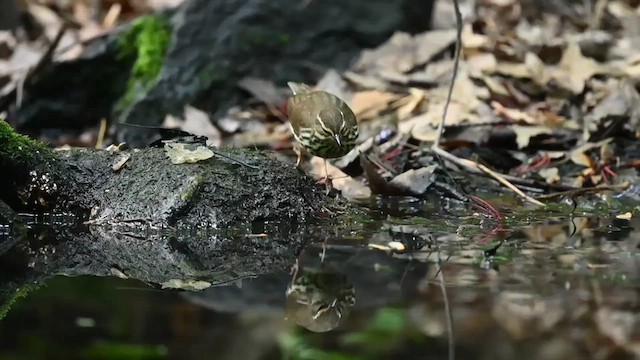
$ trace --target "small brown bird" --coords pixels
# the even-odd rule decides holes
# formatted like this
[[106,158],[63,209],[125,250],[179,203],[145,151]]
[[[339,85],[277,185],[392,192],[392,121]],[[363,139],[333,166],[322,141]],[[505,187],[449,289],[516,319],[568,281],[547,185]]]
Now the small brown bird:
[[[333,94],[323,91],[314,91],[307,85],[299,83],[287,82],[294,95],[289,98],[287,103],[290,126],[296,141],[310,154],[321,157],[325,160],[325,180],[329,180],[326,168],[326,159],[339,158],[350,152],[355,146],[359,131],[356,116],[345,102]],[[300,164],[301,156],[300,150],[296,149],[298,156],[296,166]]]

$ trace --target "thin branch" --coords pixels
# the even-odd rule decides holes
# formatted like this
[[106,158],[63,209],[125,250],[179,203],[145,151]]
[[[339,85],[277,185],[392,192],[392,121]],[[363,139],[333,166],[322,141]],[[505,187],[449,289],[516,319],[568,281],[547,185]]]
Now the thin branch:
[[453,318],[452,311],[450,307],[448,295],[445,281],[444,277],[443,266],[441,258],[441,253],[438,245],[437,251],[438,253],[438,261],[439,269],[438,274],[439,282],[443,298],[445,314],[446,314],[446,323],[448,338],[448,360],[455,360],[455,341],[453,329]]
[[458,72],[462,42],[462,26],[463,28],[462,16],[459,5],[458,0],[453,0],[456,20],[456,37],[454,61],[454,65],[452,75],[452,79],[449,88],[443,112],[442,118],[438,126],[436,138],[433,145],[434,148],[439,147],[440,142],[444,129],[444,127],[448,110],[451,100],[455,82]]
[[18,83],[13,90],[0,99],[0,111],[6,110],[15,99],[19,108],[22,101],[24,89],[34,84],[38,79],[38,78],[52,62],[54,53],[61,41],[63,36],[67,30],[69,26],[66,22],[63,22],[55,37],[36,65],[29,70],[19,85]]
[[530,202],[539,206],[546,206],[545,204],[527,195],[521,190],[514,185],[503,177],[500,173],[494,171],[482,164],[475,164],[478,168],[489,175],[508,188],[521,197]]
[[619,184],[607,186],[603,186],[582,188],[541,195],[537,196],[538,199],[551,199],[563,196],[570,196],[574,197],[580,195],[590,194],[595,193],[606,191],[614,191],[623,190],[627,188],[631,185],[629,182],[624,182]]
[[470,172],[478,174],[484,174],[488,175],[507,187],[526,200],[534,204],[541,206],[546,206],[545,204],[527,195],[519,189],[508,180],[508,176],[494,171],[483,165],[467,159],[457,157],[438,147],[432,149],[433,152],[439,156],[462,167]]

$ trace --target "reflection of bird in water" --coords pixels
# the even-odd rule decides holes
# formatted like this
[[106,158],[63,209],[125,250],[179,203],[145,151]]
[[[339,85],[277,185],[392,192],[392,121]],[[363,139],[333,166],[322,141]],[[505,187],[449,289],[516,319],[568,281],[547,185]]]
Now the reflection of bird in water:
[[286,313],[289,318],[293,318],[297,324],[315,332],[324,332],[329,331],[337,327],[343,319],[347,317],[351,307],[355,304],[355,291],[353,286],[347,282],[346,274],[318,269],[299,269],[296,264],[292,281],[289,285],[286,293],[287,297]]

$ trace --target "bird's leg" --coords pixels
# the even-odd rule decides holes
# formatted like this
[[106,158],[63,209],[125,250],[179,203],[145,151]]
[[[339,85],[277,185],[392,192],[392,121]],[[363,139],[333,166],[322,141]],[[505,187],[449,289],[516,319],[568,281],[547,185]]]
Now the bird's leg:
[[293,148],[294,152],[297,156],[296,165],[294,166],[299,167],[300,164],[302,159],[302,151],[298,145],[296,144],[294,144]]
[[325,176],[316,183],[318,184],[322,184],[323,182],[326,186],[326,194],[328,195],[330,192],[332,188],[332,183],[331,179],[328,174],[327,160],[323,158],[325,171]]

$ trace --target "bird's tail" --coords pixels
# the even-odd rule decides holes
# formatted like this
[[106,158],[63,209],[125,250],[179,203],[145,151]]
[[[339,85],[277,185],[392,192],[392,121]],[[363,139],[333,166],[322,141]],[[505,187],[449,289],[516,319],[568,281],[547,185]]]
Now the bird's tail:
[[291,89],[294,95],[297,95],[307,93],[312,91],[311,87],[303,83],[287,82],[288,85]]

